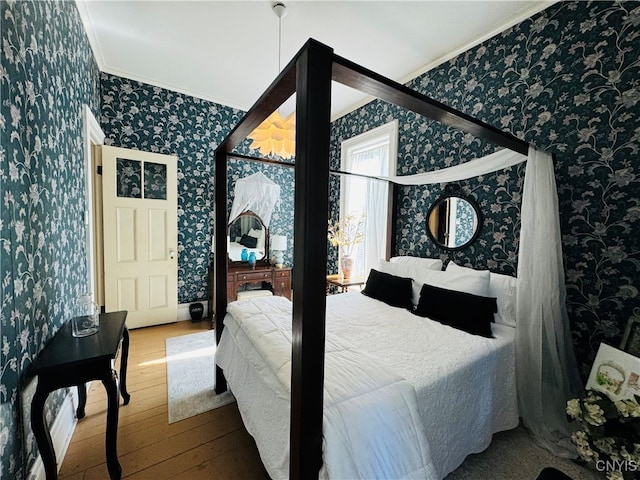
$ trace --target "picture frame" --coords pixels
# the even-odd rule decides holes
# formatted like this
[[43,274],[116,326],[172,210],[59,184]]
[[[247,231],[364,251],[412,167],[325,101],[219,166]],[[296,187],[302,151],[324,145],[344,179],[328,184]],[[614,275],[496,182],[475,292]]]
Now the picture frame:
[[640,394],[640,358],[601,342],[586,385],[587,389],[598,391],[604,393],[614,401],[631,398]]
[[629,318],[621,343],[619,348],[628,353],[635,356],[640,357],[640,308],[636,308],[634,311],[634,315]]

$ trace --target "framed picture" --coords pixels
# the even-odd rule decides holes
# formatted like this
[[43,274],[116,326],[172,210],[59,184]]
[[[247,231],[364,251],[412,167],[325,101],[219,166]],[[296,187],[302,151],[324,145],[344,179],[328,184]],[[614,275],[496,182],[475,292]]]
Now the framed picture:
[[640,309],[634,309],[634,315],[629,318],[620,346],[620,349],[635,356],[640,357]]
[[622,399],[631,398],[635,395],[640,395],[640,358],[606,344],[601,343],[592,367],[587,383],[587,389],[597,390],[606,394],[614,401]]

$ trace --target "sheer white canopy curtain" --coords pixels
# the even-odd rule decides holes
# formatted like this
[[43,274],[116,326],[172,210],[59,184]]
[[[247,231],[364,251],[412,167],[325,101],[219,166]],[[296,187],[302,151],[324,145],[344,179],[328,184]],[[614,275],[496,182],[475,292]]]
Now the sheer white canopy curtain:
[[582,387],[575,360],[565,303],[565,288],[557,191],[551,155],[529,146],[528,157],[506,149],[453,167],[415,175],[386,177],[386,180],[405,185],[419,185],[459,181],[503,169],[527,160],[521,214],[521,228],[518,258],[517,291],[516,368],[520,416],[538,443],[559,456],[575,457],[575,449],[570,440],[570,429],[565,413],[566,401],[579,393]]

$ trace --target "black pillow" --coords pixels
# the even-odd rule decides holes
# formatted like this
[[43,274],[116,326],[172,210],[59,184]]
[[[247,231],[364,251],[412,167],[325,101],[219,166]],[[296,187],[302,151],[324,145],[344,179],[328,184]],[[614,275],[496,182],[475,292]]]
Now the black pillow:
[[491,330],[491,324],[494,320],[494,313],[498,311],[496,298],[479,296],[468,293],[451,290],[424,284],[421,291],[418,305],[414,313],[420,316],[425,316],[442,323],[475,335],[479,335],[487,337],[493,337]]
[[381,301],[391,306],[412,309],[412,279],[400,277],[372,269],[371,270],[364,289],[362,293],[370,297]]
[[250,236],[246,234],[243,234],[239,243],[244,246],[248,248],[256,248],[258,239],[255,237]]

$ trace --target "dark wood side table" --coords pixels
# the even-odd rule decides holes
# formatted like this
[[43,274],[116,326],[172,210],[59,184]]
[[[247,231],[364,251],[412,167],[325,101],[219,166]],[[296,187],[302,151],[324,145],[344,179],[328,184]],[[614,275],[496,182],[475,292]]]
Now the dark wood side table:
[[[57,479],[57,469],[55,453],[44,416],[44,405],[49,393],[57,389],[74,386],[78,386],[79,404],[76,414],[79,419],[85,416],[86,395],[86,382],[93,380],[101,380],[107,392],[108,402],[106,433],[106,455],[108,471],[112,480],[120,479],[122,470],[117,457],[117,436],[119,397],[121,392],[125,405],[129,403],[130,397],[126,389],[126,374],[129,344],[129,335],[125,324],[127,311],[100,314],[99,331],[93,335],[77,338],[71,334],[71,320],[65,323],[50,342],[37,356],[30,368],[29,374],[38,377],[36,390],[31,403],[31,424],[44,465],[47,480]],[[114,367],[115,359],[122,341],[122,352],[120,374],[120,386]]]
[[350,277],[349,279],[345,279],[340,275],[328,275],[327,278],[327,293],[331,284],[340,289],[341,293],[347,292],[348,287],[355,286],[359,286],[362,290],[362,284],[363,286],[366,280],[362,277]]

